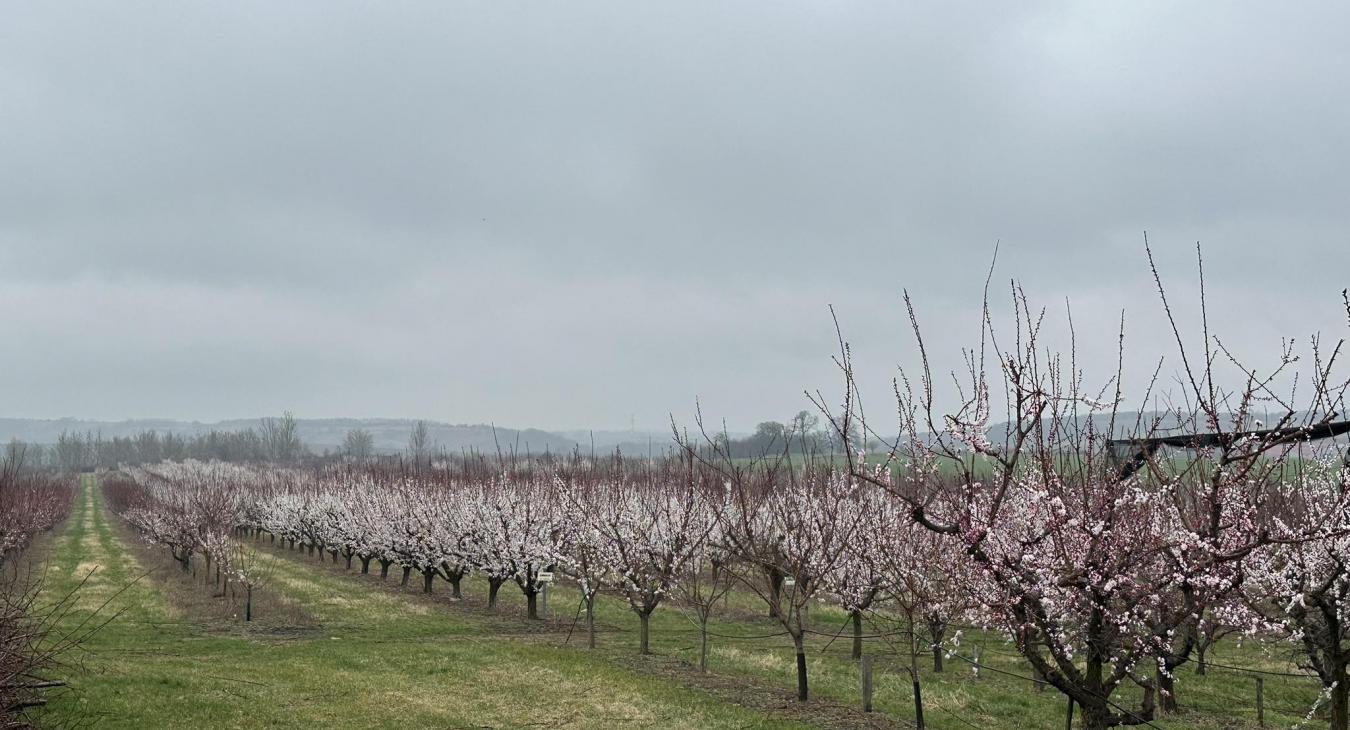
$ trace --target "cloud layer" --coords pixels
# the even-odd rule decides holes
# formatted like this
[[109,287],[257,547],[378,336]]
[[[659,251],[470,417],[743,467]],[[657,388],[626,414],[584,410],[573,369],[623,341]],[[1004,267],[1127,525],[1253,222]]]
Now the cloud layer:
[[1131,365],[1146,372],[1167,347],[1141,247],[1145,228],[1179,296],[1192,296],[1194,243],[1203,242],[1218,326],[1235,348],[1259,355],[1284,336],[1345,331],[1338,291],[1346,285],[1350,104],[1344,6],[1025,5],[857,6],[829,3],[772,4],[487,3],[327,4],[188,6],[153,4],[31,6],[9,12],[0,31],[0,296],[5,312],[5,413],[32,416],[228,418],[291,409],[304,416],[381,415],[552,427],[660,426],[670,413],[687,420],[696,400],[737,429],[805,407],[803,389],[834,391],[832,304],[878,392],[896,364],[914,362],[899,294],[907,287],[919,304],[940,369],[952,367],[978,332],[979,292],[996,241],[1001,242],[997,282],[1016,277],[1057,315],[1072,300],[1085,369],[1099,381],[1110,375],[1119,310],[1128,309]]

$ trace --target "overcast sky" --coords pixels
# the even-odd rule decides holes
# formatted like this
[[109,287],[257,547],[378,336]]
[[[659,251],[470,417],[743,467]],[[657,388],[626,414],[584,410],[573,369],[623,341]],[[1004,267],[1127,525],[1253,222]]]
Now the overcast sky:
[[1089,381],[1112,374],[1116,321],[1126,308],[1128,363],[1143,371],[1166,350],[1141,242],[1146,229],[1178,299],[1193,310],[1195,242],[1203,243],[1217,328],[1240,351],[1269,354],[1282,336],[1346,334],[1340,290],[1350,283],[1350,13],[1344,3],[664,3],[476,3],[13,3],[0,14],[0,293],[4,416],[219,419],[293,411],[301,417],[390,416],[551,428],[655,428],[692,417],[695,401],[737,430],[805,408],[804,388],[838,393],[829,305],[835,305],[880,411],[894,365],[914,362],[899,294],[910,289],[939,367],[952,367],[978,335],[979,292],[996,242],[1001,242],[996,283],[1016,278],[1058,317],[1070,299]]

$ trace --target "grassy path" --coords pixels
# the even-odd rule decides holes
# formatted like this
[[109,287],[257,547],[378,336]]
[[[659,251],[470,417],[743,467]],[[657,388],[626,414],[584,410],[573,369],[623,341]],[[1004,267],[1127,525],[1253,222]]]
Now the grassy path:
[[284,639],[220,635],[174,612],[149,579],[135,580],[145,572],[114,530],[93,480],[87,477],[74,514],[52,548],[48,592],[60,596],[88,577],[70,621],[80,620],[106,602],[121,615],[87,642],[70,693],[52,702],[56,715],[98,717],[101,727],[507,728],[534,725],[553,727],[774,728],[799,726],[654,677],[635,673],[580,650],[485,634],[485,619],[438,610],[379,591],[354,589],[349,581],[279,559],[274,588],[305,602],[321,623],[320,630]]

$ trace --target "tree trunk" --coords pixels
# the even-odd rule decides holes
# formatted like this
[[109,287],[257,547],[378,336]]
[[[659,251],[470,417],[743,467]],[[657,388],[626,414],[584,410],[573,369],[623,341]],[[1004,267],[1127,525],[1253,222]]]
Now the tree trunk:
[[498,592],[505,579],[497,577],[489,577],[489,593],[488,608],[495,608]]
[[[1032,675],[1036,681],[1032,683],[1036,692],[1043,692],[1047,686],[1045,677],[1038,668],[1033,668]],[[1036,651],[1036,648],[1040,643],[1038,635],[1033,628],[1027,640],[1030,651]],[[1084,721],[1086,724],[1087,719],[1085,714]]]
[[1196,650],[1196,674],[1204,677],[1207,673],[1206,656],[1207,647],[1203,645],[1197,645]]
[[942,645],[947,627],[946,622],[930,616],[927,622],[932,641],[933,663],[933,672],[938,673],[943,672],[944,666],[944,653]]
[[595,594],[591,593],[586,599],[587,628],[588,636],[588,649],[596,649],[596,638],[594,608]]
[[361,573],[364,575],[369,573],[370,564],[374,556],[367,556],[362,556],[361,561],[362,566]]
[[650,654],[649,640],[650,638],[650,613],[639,613],[640,624],[639,641],[639,653],[643,655]]
[[411,570],[411,566],[403,566],[403,571],[402,576],[401,587],[407,587],[409,583]]
[[455,572],[450,574],[450,578],[448,580],[451,585],[452,591],[451,598],[454,600],[462,600],[461,585],[461,581],[463,577],[463,572]]
[[924,712],[919,674],[915,671],[912,676],[912,690],[915,709],[915,722],[917,730],[925,730],[925,725]]
[[701,617],[700,626],[700,643],[699,666],[700,671],[706,673],[708,670],[708,649],[709,643],[708,622],[707,615]]
[[1104,702],[1095,700],[1086,706],[1079,701],[1081,724],[1083,730],[1109,730],[1112,726],[1110,722],[1110,709]]
[[527,619],[536,620],[540,618],[538,610],[538,601],[537,603],[538,592],[533,590],[525,592],[527,603]]
[[853,632],[853,637],[852,658],[855,660],[860,660],[862,656],[863,644],[863,636],[862,617],[861,612],[856,610],[851,612],[851,617]]
[[251,584],[246,587],[246,622],[251,622],[251,613],[252,603],[253,587]]
[[348,552],[345,556],[345,562],[346,560],[345,568],[350,571],[352,567],[353,554]]
[[1165,714],[1175,714],[1180,711],[1175,692],[1175,675],[1159,667],[1155,674],[1160,702],[1160,709]]
[[432,593],[432,588],[433,580],[436,574],[434,569],[426,569],[422,571],[423,573],[424,583],[422,593],[428,594]]
[[1350,726],[1350,679],[1346,675],[1344,666],[1339,673],[1341,679],[1331,691],[1331,716],[1330,729],[1335,730],[1347,730]]
[[918,668],[918,636],[915,630],[916,626],[913,613],[908,613],[910,665],[909,669],[912,681],[912,692],[915,709],[915,723],[918,730],[924,730],[925,724],[921,691],[920,675]]
[[794,634],[793,638],[796,655],[797,681],[797,698],[799,702],[806,702],[809,696],[807,670],[807,664],[804,646],[803,634],[799,632]]
[[778,618],[778,607],[781,602],[781,596],[784,577],[782,573],[776,569],[770,569],[768,572],[768,580],[772,599],[769,604],[769,610],[768,614],[769,618]]
[[380,576],[382,580],[387,579],[390,567],[393,561],[384,559],[380,559],[381,569]]

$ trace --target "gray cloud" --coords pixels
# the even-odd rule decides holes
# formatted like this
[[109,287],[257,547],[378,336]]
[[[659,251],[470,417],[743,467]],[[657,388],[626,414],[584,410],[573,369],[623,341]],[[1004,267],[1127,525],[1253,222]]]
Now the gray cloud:
[[1190,292],[1194,242],[1204,242],[1212,292],[1235,347],[1257,354],[1281,336],[1345,329],[1336,303],[1347,272],[1348,61],[1339,34],[1350,12],[1334,3],[1275,9],[1257,4],[1016,5],[642,4],[235,4],[211,8],[127,3],[10,8],[0,31],[0,299],[7,313],[4,411],[17,415],[231,417],[293,409],[302,415],[390,415],[551,427],[661,425],[669,411],[687,418],[695,398],[739,428],[804,407],[803,388],[834,390],[832,303],[878,392],[896,362],[913,362],[898,292],[908,286],[919,304],[941,367],[954,367],[978,329],[978,295],[995,241],[1001,241],[999,281],[1015,276],[1056,312],[1071,298],[1088,368],[1105,376],[1120,308],[1130,310],[1130,364],[1146,371],[1166,347],[1140,247],[1147,228],[1179,297]]

